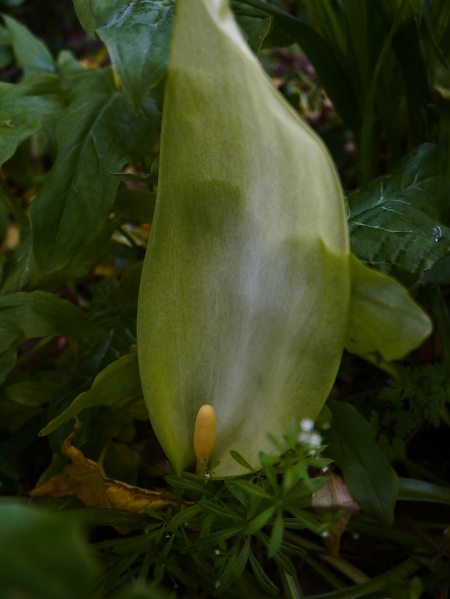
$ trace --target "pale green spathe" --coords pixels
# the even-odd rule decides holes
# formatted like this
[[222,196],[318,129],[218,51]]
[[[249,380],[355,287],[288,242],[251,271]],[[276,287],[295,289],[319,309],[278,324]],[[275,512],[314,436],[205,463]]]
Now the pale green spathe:
[[141,282],[138,317],[138,351],[141,381],[153,428],[177,472],[194,466],[193,436],[196,413],[205,402],[213,405],[217,415],[217,442],[210,461],[220,460],[217,476],[236,475],[243,470],[228,454],[233,448],[256,466],[260,450],[272,451],[267,432],[280,436],[292,419],[316,418],[333,383],[344,344],[349,308],[350,284],[347,231],[343,201],[337,174],[323,145],[272,86],[242,38],[225,0],[179,0],[168,68],[162,131],[158,195],[152,230]]

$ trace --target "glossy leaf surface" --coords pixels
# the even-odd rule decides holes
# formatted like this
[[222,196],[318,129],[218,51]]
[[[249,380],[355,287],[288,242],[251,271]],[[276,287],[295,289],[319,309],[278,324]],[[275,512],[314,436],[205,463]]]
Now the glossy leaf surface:
[[291,420],[317,416],[334,380],[344,342],[349,298],[348,248],[342,196],[337,176],[324,146],[272,86],[242,38],[226,2],[179,1],[167,77],[160,160],[157,204],[141,284],[138,317],[138,353],[143,390],[154,430],[178,473],[194,464],[193,437],[195,419],[200,406],[210,402],[217,412],[217,440],[210,462],[221,461],[215,472],[220,476],[238,474],[244,470],[228,453],[235,449],[256,465],[259,450],[273,451],[266,435],[269,431],[280,437]]
[[449,212],[448,195],[450,191],[450,180],[444,176],[440,168],[437,147],[430,144],[424,144],[412,152],[399,163],[392,172],[350,193],[347,198],[349,210],[349,227],[352,250],[360,260],[387,274],[392,274],[409,286],[417,281],[424,270],[429,269],[437,262],[450,254],[450,229],[444,224],[449,222]]

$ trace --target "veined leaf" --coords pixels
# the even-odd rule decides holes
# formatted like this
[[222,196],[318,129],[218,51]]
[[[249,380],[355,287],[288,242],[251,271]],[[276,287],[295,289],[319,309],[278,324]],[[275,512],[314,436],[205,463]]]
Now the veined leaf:
[[88,339],[92,341],[105,340],[108,336],[106,331],[92,323],[82,311],[71,303],[52,294],[40,291],[36,291],[28,293],[18,293],[5,296],[0,298],[1,327],[0,356],[0,379],[2,383],[15,364],[17,350],[27,339],[55,335],[64,335],[78,339]]
[[291,420],[317,417],[335,377],[344,341],[349,302],[348,246],[342,198],[337,174],[322,143],[275,90],[241,36],[226,2],[180,1],[177,8],[165,93],[157,203],[141,284],[138,315],[138,353],[142,386],[154,430],[177,473],[195,464],[193,437],[196,415],[202,404],[212,404],[217,413],[217,438],[211,461],[221,461],[216,470],[217,477],[240,474],[245,470],[228,452],[234,449],[256,466],[259,451],[274,452],[267,431],[281,438]]
[[175,0],[137,0],[131,3],[119,0],[106,4],[101,0],[75,0],[74,4],[82,25],[91,36],[96,32],[108,48],[113,66],[122,87],[129,96],[137,110],[148,91],[156,85],[164,75],[168,60],[174,13]]
[[34,257],[43,270],[50,272],[63,268],[81,250],[92,242],[105,224],[113,204],[119,180],[111,173],[119,171],[126,164],[149,154],[159,129],[159,112],[153,99],[148,96],[142,104],[140,116],[136,117],[131,103],[125,94],[116,92],[112,71],[109,67],[98,71],[87,71],[76,79],[73,90],[74,99],[57,126],[57,135],[59,147],[57,159],[40,192],[30,207],[33,236]]
[[66,410],[53,420],[40,432],[40,436],[46,435],[54,431],[64,422],[77,415],[84,409],[101,405],[106,406],[112,405],[118,401],[127,398],[137,398],[142,397],[142,393],[138,367],[137,354],[135,353],[120,358],[105,368],[95,379],[91,389],[79,395]]
[[365,419],[352,405],[343,402],[332,401],[327,402],[333,414],[332,425],[328,434],[328,440],[329,444],[325,451],[326,455],[335,460],[343,472],[348,488],[361,509],[381,522],[388,525],[392,523],[397,495],[398,479],[396,474],[381,451],[373,438],[369,424]]
[[18,84],[12,84],[0,82],[0,166],[13,155],[19,144],[32,135],[40,131],[47,118],[55,116],[66,103],[66,94],[62,88],[60,82],[56,77],[46,74],[38,74]]
[[348,351],[361,355],[373,352],[378,352],[388,361],[399,359],[421,344],[432,331],[432,322],[423,310],[411,299],[406,290],[395,280],[365,266],[351,254],[350,265],[352,286],[349,323],[348,327],[346,347]]
[[350,193],[347,198],[349,210],[348,220],[352,250],[360,260],[387,274],[391,274],[408,286],[418,281],[422,273],[450,253],[450,229],[442,223],[449,222],[449,212],[448,195],[450,191],[450,180],[440,171],[436,145],[424,144],[409,154],[388,174]]

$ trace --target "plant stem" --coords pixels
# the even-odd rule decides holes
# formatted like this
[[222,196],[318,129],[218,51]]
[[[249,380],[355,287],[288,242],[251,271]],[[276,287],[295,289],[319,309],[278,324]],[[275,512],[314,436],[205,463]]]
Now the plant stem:
[[0,175],[0,197],[3,201],[6,207],[13,215],[19,228],[26,228],[30,226],[29,220],[22,208],[19,204],[16,197],[11,191],[9,187]]
[[377,591],[383,590],[388,582],[392,579],[410,575],[419,569],[421,565],[417,560],[410,558],[383,574],[365,583],[343,590],[309,597],[308,599],[356,599]]

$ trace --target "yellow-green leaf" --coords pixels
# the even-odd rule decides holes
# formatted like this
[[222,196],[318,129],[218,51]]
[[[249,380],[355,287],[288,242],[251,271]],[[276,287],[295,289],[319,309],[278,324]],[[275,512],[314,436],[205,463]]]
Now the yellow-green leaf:
[[393,279],[367,267],[357,260],[354,256],[350,254],[351,288],[351,299],[349,325],[347,336],[346,347],[351,353],[364,354],[377,351],[388,361],[402,358],[409,352],[419,346],[426,337],[431,333],[432,327],[431,320],[411,298],[405,288]]

